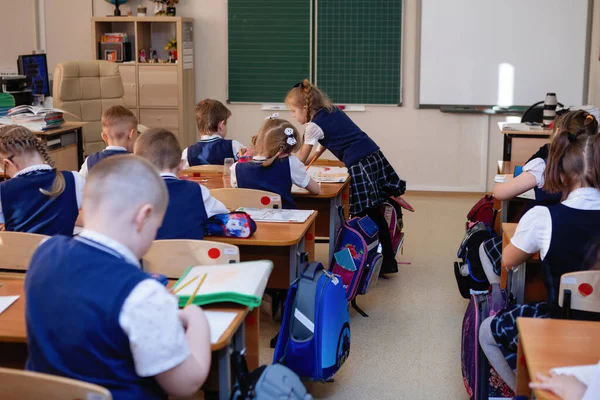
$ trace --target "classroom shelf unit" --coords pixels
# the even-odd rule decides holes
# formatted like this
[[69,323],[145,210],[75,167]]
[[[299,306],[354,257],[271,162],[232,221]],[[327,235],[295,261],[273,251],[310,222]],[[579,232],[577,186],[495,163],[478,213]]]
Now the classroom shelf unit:
[[[108,33],[126,33],[131,45],[132,61],[119,63],[119,68],[124,87],[124,103],[138,118],[140,124],[150,127],[161,127],[172,131],[178,138],[183,148],[196,142],[195,105],[194,47],[193,40],[193,19],[181,17],[92,17],[92,45],[97,58],[104,59],[104,55],[100,54],[99,45],[102,36]],[[177,53],[178,59],[176,63],[140,63],[140,52],[143,48],[150,59],[150,49],[156,50],[159,59],[168,59],[168,51],[163,49],[171,39],[177,39]]]

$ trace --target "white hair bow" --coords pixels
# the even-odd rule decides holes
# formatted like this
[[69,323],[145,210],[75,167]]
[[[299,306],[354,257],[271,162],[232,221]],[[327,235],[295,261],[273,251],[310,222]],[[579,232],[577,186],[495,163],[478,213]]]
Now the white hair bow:
[[273,114],[265,118],[265,120],[274,119],[279,118],[279,113],[273,113]]
[[293,135],[294,133],[293,129],[288,127],[284,131],[287,137],[288,136],[287,140],[287,144],[291,146],[295,145],[297,142]]

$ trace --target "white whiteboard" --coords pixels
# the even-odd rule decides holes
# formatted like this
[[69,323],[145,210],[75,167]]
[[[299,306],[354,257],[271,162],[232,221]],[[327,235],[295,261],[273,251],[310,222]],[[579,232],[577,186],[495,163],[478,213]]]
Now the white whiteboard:
[[421,0],[421,27],[419,105],[529,105],[544,99],[546,92],[556,92],[558,101],[567,105],[585,104],[584,98],[588,31],[588,0]]

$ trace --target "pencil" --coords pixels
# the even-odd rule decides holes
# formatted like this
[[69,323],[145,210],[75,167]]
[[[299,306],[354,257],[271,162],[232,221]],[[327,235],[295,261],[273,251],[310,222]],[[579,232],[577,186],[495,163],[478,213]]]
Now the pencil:
[[317,158],[316,154],[308,165],[307,164],[306,170],[308,170],[313,164],[317,159]]
[[197,276],[196,276],[189,280],[181,286],[174,290],[173,293],[174,294],[176,294],[191,283],[199,277]]
[[186,302],[186,307],[192,303],[199,289],[207,276],[207,273],[205,273],[198,284],[192,295],[189,299],[187,303]]

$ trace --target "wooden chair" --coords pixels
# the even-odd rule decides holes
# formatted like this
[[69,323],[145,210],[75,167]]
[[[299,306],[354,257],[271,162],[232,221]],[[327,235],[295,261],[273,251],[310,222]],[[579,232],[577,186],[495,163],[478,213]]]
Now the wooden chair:
[[34,399],[54,400],[79,399],[112,400],[111,393],[106,389],[100,386],[72,379],[65,378],[52,375],[14,369],[4,368],[0,368],[0,387],[2,399],[7,400]]
[[562,317],[566,319],[570,319],[570,312],[573,310],[595,313],[600,317],[600,271],[595,270],[584,271],[569,273],[562,275],[559,290],[559,302],[562,312]]
[[16,232],[8,232],[4,231],[0,233],[0,269],[19,270],[26,271],[33,254],[41,242],[50,237],[44,235]]
[[182,174],[187,174],[197,172],[203,173],[218,174],[223,174],[224,170],[224,166],[222,165],[199,165],[195,166],[192,166],[182,171]]
[[215,189],[211,190],[211,195],[215,198],[220,201],[230,210],[234,210],[240,207],[255,208],[276,208],[281,209],[282,205],[281,196],[275,193],[260,190],[233,188],[224,188],[222,189]]
[[143,260],[143,268],[145,272],[162,274],[172,279],[179,278],[183,273],[187,267],[201,265],[208,265],[236,263],[240,261],[239,251],[237,246],[223,243],[201,240],[155,240]]

